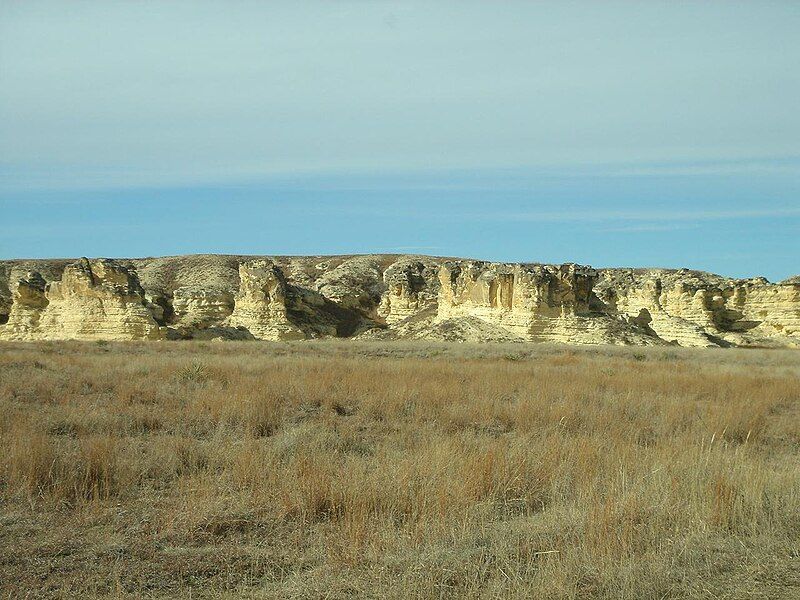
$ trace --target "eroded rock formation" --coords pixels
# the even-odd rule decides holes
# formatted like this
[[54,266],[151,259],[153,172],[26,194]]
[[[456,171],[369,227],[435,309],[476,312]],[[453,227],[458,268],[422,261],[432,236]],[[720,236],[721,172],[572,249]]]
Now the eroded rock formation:
[[10,303],[10,310],[7,316],[7,325],[0,331],[0,335],[8,339],[32,339],[37,336],[39,324],[42,314],[48,303],[45,293],[46,281],[38,272],[32,271],[16,282],[16,288],[13,294],[13,303]]
[[772,285],[763,278],[736,280],[690,270],[595,269],[578,265],[509,264],[419,256],[248,257],[201,255],[128,260],[28,261],[0,261],[0,340],[66,339],[115,340],[199,338],[286,340],[333,337],[483,341],[544,341],[570,343],[651,344],[677,344],[687,346],[800,346],[800,277]]
[[8,322],[0,331],[0,337],[8,339],[99,339],[118,340],[163,339],[166,332],[158,324],[146,304],[144,293],[135,275],[126,268],[112,261],[83,259],[65,268],[60,281],[46,283],[39,272],[30,272],[27,277],[18,281]]
[[596,289],[597,294],[607,307],[609,313],[621,315],[629,320],[647,324],[659,338],[685,346],[763,345],[789,346],[800,345],[800,283],[788,281],[772,285],[763,278],[744,280],[732,280],[713,275],[685,270],[674,271],[656,270],[643,271],[621,270],[606,270]]
[[383,272],[384,289],[378,309],[378,314],[389,325],[395,324],[425,311],[436,310],[440,286],[438,274],[439,268],[439,262],[424,258],[399,259]]
[[385,289],[382,283],[382,275],[380,263],[376,257],[368,256],[358,256],[346,260],[340,264],[324,272],[315,282],[315,288],[320,294],[339,305],[345,308],[359,311],[368,316],[374,316],[376,308],[380,302],[382,293]]
[[303,339],[305,336],[300,328],[294,325],[288,317],[287,298],[287,285],[282,272],[270,261],[258,260],[239,265],[240,286],[235,298],[233,310],[226,322],[231,326],[246,329],[256,338],[270,340]]
[[597,273],[593,269],[573,264],[555,265],[527,265],[456,261],[443,264],[439,274],[441,289],[438,300],[437,320],[451,319],[469,316],[498,325],[523,340],[571,343],[657,343],[652,337],[635,325],[626,328],[606,313],[592,291]]
[[235,305],[233,292],[219,287],[181,286],[174,291],[172,297],[172,312],[174,322],[182,327],[200,329],[211,327],[220,323],[231,315]]

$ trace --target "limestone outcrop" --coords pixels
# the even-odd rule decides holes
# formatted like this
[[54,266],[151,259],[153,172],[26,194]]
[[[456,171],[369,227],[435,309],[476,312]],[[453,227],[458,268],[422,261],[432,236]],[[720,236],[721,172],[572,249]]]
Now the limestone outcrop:
[[12,306],[12,295],[9,288],[10,272],[10,268],[4,265],[0,265],[0,325],[4,325],[8,321]]
[[173,291],[172,298],[172,318],[174,323],[186,328],[202,329],[216,325],[223,321],[231,315],[234,309],[234,292],[216,287],[182,286]]
[[29,339],[35,336],[38,329],[42,313],[49,303],[45,295],[46,281],[37,271],[31,271],[16,282],[16,288],[13,294],[13,302],[10,306],[10,310],[7,316],[7,325],[0,330],[1,339]]
[[607,314],[593,293],[593,287],[597,273],[591,268],[572,264],[556,265],[487,263],[458,261],[442,264],[439,274],[441,289],[438,300],[437,321],[467,316],[476,317],[486,322],[495,324],[524,340],[570,343],[658,343],[645,331],[633,324],[627,330]]
[[764,278],[737,280],[686,270],[673,271],[659,270],[638,271],[628,270],[605,270],[595,291],[611,314],[616,314],[635,322],[646,323],[658,337],[680,345],[702,347],[736,345],[764,345],[793,346],[800,345],[800,284],[790,280],[777,284],[771,284]]
[[800,347],[800,276],[774,284],[762,278],[736,280],[698,271],[657,269],[599,269],[573,264],[497,263],[411,255],[272,257],[199,255],[183,257],[112,260],[105,259],[0,261],[0,340],[72,339],[96,340],[181,339],[246,339],[283,340],[354,336],[361,339],[433,339],[469,341],[507,341],[700,346],[763,346]]
[[8,322],[0,332],[0,337],[7,339],[49,339],[118,340],[163,339],[165,333],[146,306],[144,292],[135,276],[127,269],[109,260],[81,260],[65,268],[61,280],[45,284],[42,276],[36,272],[29,273],[28,277],[18,281]]
[[239,265],[240,283],[239,290],[235,297],[233,310],[227,320],[228,325],[235,328],[240,327],[247,330],[257,339],[274,340],[303,339],[305,336],[302,331],[289,320],[287,304],[287,284],[282,272],[271,261],[257,260]]
[[325,271],[315,282],[315,288],[323,296],[345,308],[359,311],[368,316],[374,316],[376,308],[381,300],[381,295],[384,290],[380,262],[376,257],[368,256],[358,256],[347,260],[329,270]]
[[[728,320],[722,324],[732,332],[744,332],[764,338],[786,337],[795,338],[800,337],[800,281],[797,278],[772,285],[763,280],[746,281],[734,287],[725,314]],[[800,343],[800,338],[795,342]]]
[[405,258],[397,261],[389,266],[383,273],[384,292],[381,298],[377,313],[387,324],[391,325],[399,323],[429,309],[437,307],[440,287],[438,275],[439,263],[433,260],[425,258]]

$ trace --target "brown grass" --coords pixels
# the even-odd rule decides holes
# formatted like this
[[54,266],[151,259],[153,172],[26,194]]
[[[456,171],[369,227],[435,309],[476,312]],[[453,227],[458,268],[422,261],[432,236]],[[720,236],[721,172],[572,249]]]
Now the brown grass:
[[488,345],[316,343],[105,344],[52,343],[0,345],[0,597],[441,598],[800,598],[800,353],[777,351],[587,348]]

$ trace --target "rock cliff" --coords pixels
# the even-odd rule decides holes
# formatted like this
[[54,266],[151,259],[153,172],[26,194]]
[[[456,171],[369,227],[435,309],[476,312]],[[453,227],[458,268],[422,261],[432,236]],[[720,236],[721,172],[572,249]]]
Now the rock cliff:
[[601,273],[601,278],[595,290],[608,312],[649,327],[659,338],[685,346],[765,345],[772,346],[800,346],[800,282],[789,280],[773,285],[763,278],[736,280],[689,270],[668,271],[664,270],[607,270]]
[[287,298],[287,284],[282,272],[272,262],[260,260],[239,265],[240,281],[239,292],[235,295],[233,310],[227,320],[228,325],[249,331],[255,338],[270,340],[302,339],[305,337],[301,329],[291,322],[288,315]]
[[594,269],[572,264],[559,265],[531,265],[452,261],[443,264],[439,273],[441,289],[438,299],[437,319],[451,319],[470,316],[498,325],[523,340],[571,343],[658,343],[654,338],[634,324],[626,328],[607,313],[593,292],[597,274]]
[[60,280],[47,283],[39,271],[32,271],[16,282],[8,321],[0,330],[0,339],[75,339],[92,340],[103,339],[118,340],[163,339],[167,331],[158,325],[152,311],[148,306],[142,289],[135,274],[119,264],[109,260],[94,260],[82,259],[64,268]]
[[376,313],[389,325],[395,324],[430,309],[436,310],[440,288],[439,276],[439,262],[426,258],[401,258],[389,266],[383,273],[383,285],[380,303]]
[[70,339],[103,340],[169,339],[252,339],[277,340],[337,337],[479,341],[512,341],[701,346],[800,346],[800,277],[773,284],[762,278],[737,280],[691,270],[594,269],[578,265],[513,264],[407,255],[276,257],[198,255],[194,256],[115,260],[100,259],[0,261],[0,340]]

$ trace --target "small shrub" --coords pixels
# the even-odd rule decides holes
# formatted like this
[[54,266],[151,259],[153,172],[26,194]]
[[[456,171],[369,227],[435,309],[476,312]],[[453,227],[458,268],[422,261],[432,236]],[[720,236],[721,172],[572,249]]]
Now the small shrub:
[[203,383],[209,378],[208,370],[204,364],[196,361],[182,368],[178,375],[178,379],[185,382]]

